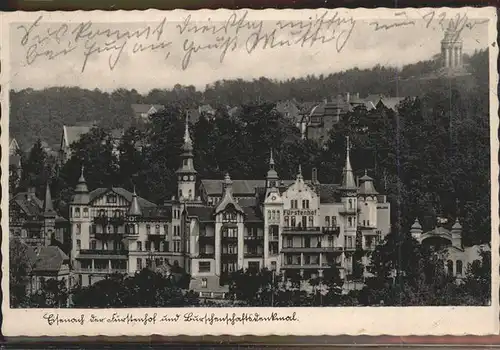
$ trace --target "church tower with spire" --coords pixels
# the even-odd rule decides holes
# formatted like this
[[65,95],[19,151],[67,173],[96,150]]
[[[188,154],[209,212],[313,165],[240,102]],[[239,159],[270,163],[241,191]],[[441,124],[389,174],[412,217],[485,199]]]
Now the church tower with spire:
[[189,131],[189,127],[188,114],[186,116],[184,139],[181,156],[181,167],[177,170],[178,190],[178,194],[179,200],[184,202],[189,201],[194,201],[196,197],[195,192],[196,178],[197,172],[194,167],[193,143]]
[[44,204],[44,210],[43,214],[44,220],[44,232],[45,246],[49,246],[55,237],[55,225],[56,213],[54,209],[51,194],[49,183],[47,183]]
[[350,249],[355,247],[355,243],[357,230],[358,212],[358,205],[357,201],[358,195],[358,189],[355,180],[353,171],[350,160],[350,151],[351,147],[348,135],[346,138],[346,160],[342,175],[342,182],[339,189],[341,198],[342,208],[338,213],[343,216],[345,244],[347,244],[346,248]]

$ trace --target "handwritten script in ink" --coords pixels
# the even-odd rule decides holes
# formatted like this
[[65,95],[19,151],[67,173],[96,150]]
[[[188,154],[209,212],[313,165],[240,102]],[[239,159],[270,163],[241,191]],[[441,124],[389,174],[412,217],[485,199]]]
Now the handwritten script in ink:
[[190,14],[181,21],[168,23],[165,17],[160,23],[143,25],[139,28],[129,29],[111,29],[111,25],[95,24],[90,21],[76,24],[44,23],[43,14],[32,23],[17,26],[22,36],[20,42],[27,65],[33,65],[43,60],[53,60],[77,53],[81,58],[81,72],[85,71],[89,64],[103,55],[106,57],[109,69],[113,70],[125,56],[132,56],[147,52],[160,52],[165,59],[180,57],[180,64],[183,70],[189,67],[194,57],[203,53],[216,52],[221,64],[230,52],[241,50],[250,55],[257,50],[273,50],[285,47],[311,48],[320,45],[332,45],[339,53],[346,47],[357,22],[351,17],[341,17],[338,12],[326,11],[306,20],[296,21],[281,20],[272,22],[247,19],[248,11],[232,13],[225,21],[213,21],[209,18],[203,22],[193,21]]
[[108,313],[104,312],[100,313],[80,314],[79,316],[67,317],[63,316],[56,312],[52,313],[44,313],[43,318],[49,326],[81,325],[82,326],[89,324],[105,325],[114,324],[141,325],[147,326],[150,325],[174,323],[191,323],[209,325],[223,324],[233,326],[240,324],[263,322],[299,322],[296,312],[285,313],[271,312],[263,314],[257,312],[253,313],[238,312],[219,314],[215,313],[199,312],[190,312],[185,313],[163,314],[152,312],[150,313],[136,314],[128,312],[118,313],[120,312]]

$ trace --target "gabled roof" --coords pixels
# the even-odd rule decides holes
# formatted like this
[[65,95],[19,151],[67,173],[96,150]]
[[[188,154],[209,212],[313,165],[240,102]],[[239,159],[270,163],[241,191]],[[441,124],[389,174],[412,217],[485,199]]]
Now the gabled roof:
[[[124,197],[129,203],[132,202],[133,193],[127,190],[120,187],[113,187],[111,188],[98,188],[90,192],[90,202],[91,202],[100,197],[111,191],[115,193],[120,196]],[[143,198],[138,196],[137,199],[140,205],[143,210],[147,207],[155,207],[157,205]]]
[[[35,195],[28,192],[19,192],[13,196],[10,200],[10,206],[17,206],[28,216],[37,217],[41,217],[43,214],[43,210],[44,202]],[[57,213],[56,212],[56,222],[65,222],[68,221]]]
[[90,132],[93,126],[65,126],[67,125],[63,126],[63,135],[64,145],[68,147],[72,144],[79,141],[81,139],[82,135],[86,134]]
[[397,111],[397,108],[400,102],[401,102],[406,98],[402,97],[390,97],[388,98],[382,98],[380,101],[385,107],[394,111]]
[[[33,272],[57,272],[61,270],[62,265],[69,262],[69,258],[59,247],[55,246],[43,246],[38,248],[39,250],[37,253],[35,250],[35,256],[36,256],[33,267]],[[34,248],[29,247],[33,250]],[[33,254],[30,254],[31,257]]]
[[156,111],[159,111],[164,108],[164,106],[160,104],[132,104],[131,107],[134,113],[137,114],[145,114],[150,112],[153,107]]
[[257,206],[244,206],[242,207],[245,217],[245,222],[262,222],[263,220],[262,214],[260,210]]

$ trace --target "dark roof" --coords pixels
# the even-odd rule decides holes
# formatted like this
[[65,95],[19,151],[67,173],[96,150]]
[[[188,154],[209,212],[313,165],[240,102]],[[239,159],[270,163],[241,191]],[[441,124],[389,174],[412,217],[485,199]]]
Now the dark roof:
[[[45,271],[56,272],[60,271],[63,264],[69,262],[69,258],[59,247],[55,246],[48,246],[36,248],[38,251],[34,250],[36,256],[33,268],[33,272],[40,272]],[[33,253],[29,253],[31,259],[33,259]],[[31,248],[33,252],[34,248]]]
[[187,215],[190,217],[194,217],[198,218],[199,221],[214,221],[212,213],[213,215],[214,208],[210,207],[202,206],[195,206],[191,207],[187,207]]
[[[17,205],[25,214],[29,216],[40,217],[43,215],[43,208],[44,202],[37,197],[34,193],[24,192],[19,192],[13,196],[10,200],[11,205]],[[56,212],[56,222],[66,222],[67,220],[58,214]]]
[[320,203],[332,203],[337,202],[338,191],[339,185],[337,184],[319,184]]
[[[111,191],[115,193],[120,196],[124,197],[129,203],[131,202],[133,197],[133,193],[120,187],[113,187],[111,188],[98,188],[90,192],[90,202],[91,202],[105,194]],[[137,198],[140,205],[143,210],[147,207],[155,207],[155,204],[143,198],[138,196]]]
[[143,217],[158,218],[163,218],[170,219],[172,211],[171,212],[171,207],[163,206],[159,207],[156,207],[152,206],[154,207],[147,207],[141,208]]
[[245,216],[245,222],[254,221],[260,222],[263,221],[262,213],[261,213],[260,209],[256,206],[246,206],[248,207],[243,207],[243,209]]

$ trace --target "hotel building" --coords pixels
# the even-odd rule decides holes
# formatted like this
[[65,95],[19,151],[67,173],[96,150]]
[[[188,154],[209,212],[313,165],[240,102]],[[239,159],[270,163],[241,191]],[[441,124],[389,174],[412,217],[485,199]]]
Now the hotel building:
[[193,159],[193,144],[186,124],[180,167],[177,172],[178,192],[176,196],[160,205],[152,203],[122,188],[97,189],[90,192],[85,183],[83,172],[73,198],[70,210],[73,246],[72,253],[73,267],[84,286],[112,272],[133,273],[147,266],[179,266],[192,276],[190,288],[206,297],[222,296],[228,289],[226,283],[231,272],[243,269],[271,269],[285,277],[295,275],[305,279],[313,275],[320,275],[330,266],[339,266],[341,278],[348,280],[352,272],[353,256],[359,236],[363,250],[371,250],[390,231],[390,206],[385,196],[376,191],[373,179],[366,174],[356,182],[350,159],[350,148],[348,140],[341,184],[324,184],[319,182],[314,168],[311,179],[305,181],[300,166],[295,179],[280,179],[271,151],[269,162],[269,169],[264,179],[250,180],[232,180],[229,173],[222,180],[199,179]]

